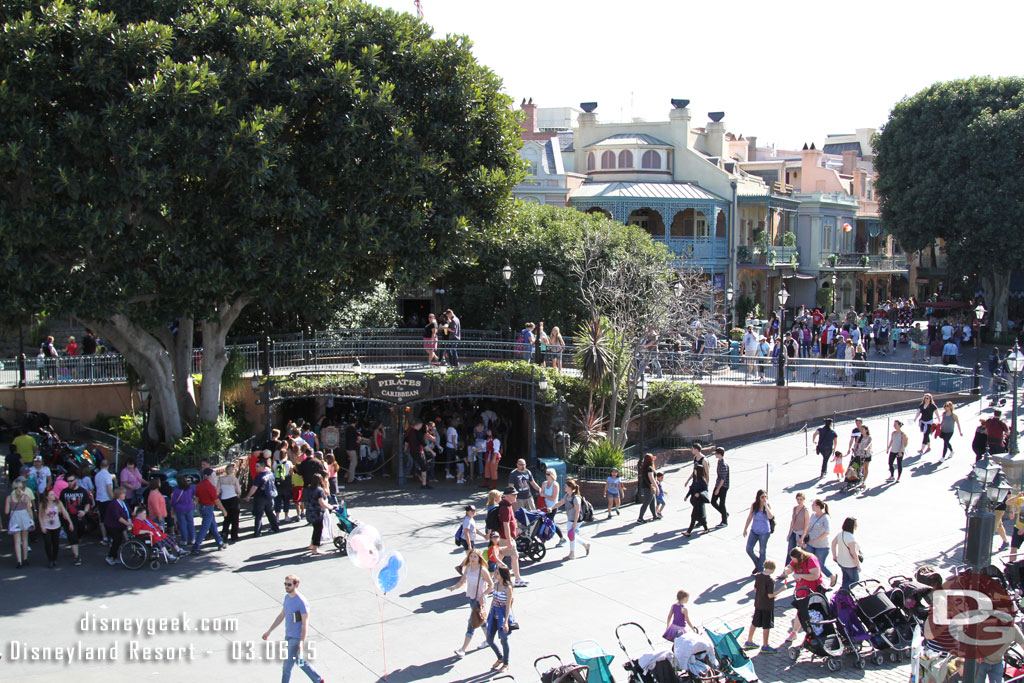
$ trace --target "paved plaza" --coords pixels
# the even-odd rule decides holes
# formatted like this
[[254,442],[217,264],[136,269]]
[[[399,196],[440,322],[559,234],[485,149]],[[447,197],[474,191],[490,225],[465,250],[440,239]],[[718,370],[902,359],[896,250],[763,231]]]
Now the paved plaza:
[[[311,607],[309,640],[315,643],[315,666],[328,681],[480,681],[489,678],[493,653],[477,649],[458,661],[451,652],[461,644],[469,612],[464,596],[444,590],[457,581],[453,568],[460,557],[451,540],[464,504],[484,505],[483,490],[441,482],[431,491],[388,489],[389,480],[375,480],[346,492],[353,517],[381,529],[387,548],[402,551],[410,567],[407,578],[391,595],[375,595],[370,574],[333,552],[315,559],[305,553],[310,527],[291,524],[280,534],[251,539],[251,518],[243,516],[243,540],[225,550],[182,559],[177,565],[134,572],[102,564],[103,547],[92,541],[84,546],[85,565],[72,568],[70,552],[64,548],[58,570],[47,570],[41,546],[32,549],[32,566],[16,571],[9,536],[0,541],[0,681],[54,681],[68,678],[68,664],[10,660],[27,648],[97,646],[114,649],[119,663],[73,662],[76,683],[139,680],[245,682],[280,679],[280,665],[260,638],[280,609],[285,574],[296,573]],[[531,585],[515,592],[515,613],[522,628],[511,635],[511,672],[518,681],[536,681],[532,660],[551,652],[570,660],[572,642],[592,638],[616,657],[611,667],[618,681],[627,680],[613,630],[629,620],[640,623],[660,648],[667,610],[681,587],[691,593],[690,614],[697,623],[719,616],[733,626],[748,625],[753,606],[751,563],[744,553],[743,523],[756,489],[767,485],[780,524],[767,554],[781,564],[794,492],[825,499],[831,507],[833,531],[847,515],[858,517],[866,577],[885,578],[930,563],[947,569],[958,563],[965,517],[951,488],[974,461],[969,446],[980,408],[988,409],[988,399],[965,405],[959,413],[965,434],[954,438],[956,456],[940,463],[938,449],[918,459],[919,432],[907,428],[912,440],[902,482],[886,485],[884,444],[893,417],[909,423],[912,412],[871,417],[867,422],[878,445],[865,493],[841,494],[832,474],[820,481],[809,433],[797,432],[731,447],[730,526],[688,539],[679,533],[689,522],[689,508],[682,503],[688,464],[668,468],[665,484],[669,499],[663,520],[637,526],[635,505],[608,521],[603,512],[582,531],[594,544],[589,557],[565,562],[566,547],[550,545],[546,559],[523,570]],[[854,669],[850,660],[835,676],[805,658],[794,665],[783,653],[754,657],[762,681],[847,680],[906,681],[908,664]],[[91,618],[172,618],[185,614],[194,631],[146,634],[95,632]],[[782,644],[791,611],[788,596],[778,603],[772,645]],[[129,661],[158,655],[190,656],[191,661]],[[837,427],[844,448],[853,422],[843,421]],[[709,522],[718,523],[718,515],[709,508]],[[292,680],[307,680],[298,670]]]

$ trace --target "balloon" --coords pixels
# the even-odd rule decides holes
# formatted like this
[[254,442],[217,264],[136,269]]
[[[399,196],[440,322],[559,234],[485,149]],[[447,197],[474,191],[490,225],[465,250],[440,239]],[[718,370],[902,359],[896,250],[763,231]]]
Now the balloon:
[[378,564],[380,558],[384,551],[384,546],[379,531],[371,525],[358,524],[350,534],[348,540],[348,558],[357,568],[372,569]]
[[373,572],[374,584],[384,593],[394,590],[407,574],[407,564],[399,551],[388,551],[380,560]]

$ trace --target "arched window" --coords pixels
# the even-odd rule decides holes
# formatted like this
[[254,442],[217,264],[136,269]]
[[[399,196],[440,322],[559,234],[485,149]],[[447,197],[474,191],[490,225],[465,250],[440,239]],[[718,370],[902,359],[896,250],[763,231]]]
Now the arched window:
[[601,157],[601,169],[616,169],[616,160],[615,153],[611,151],[605,151]]
[[590,171],[595,170],[596,165],[595,164],[595,156],[593,152],[589,152],[587,155],[587,170]]
[[641,167],[644,169],[657,169],[661,168],[660,159],[658,152],[651,150],[643,152],[641,163]]
[[633,168],[633,157],[632,152],[625,150],[620,151],[618,158],[618,164],[619,168]]

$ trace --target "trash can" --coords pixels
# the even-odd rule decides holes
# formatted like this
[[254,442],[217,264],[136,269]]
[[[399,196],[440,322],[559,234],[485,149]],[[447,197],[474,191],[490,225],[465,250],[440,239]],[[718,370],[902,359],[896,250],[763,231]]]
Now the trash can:
[[539,485],[543,488],[543,484],[546,479],[545,471],[550,468],[556,472],[556,481],[559,486],[559,497],[564,496],[567,473],[565,461],[559,459],[549,458],[538,458],[538,467],[539,471],[536,477]]

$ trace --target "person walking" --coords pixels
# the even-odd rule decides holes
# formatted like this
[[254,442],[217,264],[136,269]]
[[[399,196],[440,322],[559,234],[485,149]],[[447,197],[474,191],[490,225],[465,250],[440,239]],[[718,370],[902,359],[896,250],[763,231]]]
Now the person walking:
[[579,528],[582,521],[582,500],[579,489],[579,485],[574,479],[570,478],[566,482],[566,491],[564,497],[554,507],[564,506],[567,518],[566,534],[569,540],[569,554],[563,559],[570,560],[576,559],[575,550],[577,539],[584,545],[586,556],[589,556],[591,545],[582,539],[579,532]]
[[[44,548],[47,556],[49,569],[56,567],[59,549],[60,534],[63,520],[67,525],[71,526],[71,518],[63,505],[55,494],[53,489],[49,489],[46,493],[39,507],[38,514],[38,528],[43,534]],[[81,564],[77,551],[77,542],[74,547],[76,552],[76,564]]]
[[73,566],[80,566],[82,561],[79,549],[79,540],[87,534],[86,519],[93,506],[93,498],[85,489],[80,486],[77,477],[74,473],[70,473],[65,476],[66,487],[60,492],[58,497],[62,511],[60,516],[67,542],[74,555]]
[[[511,613],[514,597],[514,590],[508,569],[498,567],[498,578],[491,594],[492,600],[491,606],[487,619],[487,642],[498,658],[491,668],[500,672],[508,671],[509,664],[509,654],[508,635],[510,631]],[[500,638],[502,647],[500,652],[494,642],[495,635]]]
[[719,446],[715,448],[716,466],[716,480],[714,489],[711,496],[710,504],[718,511],[721,516],[721,520],[719,526],[727,526],[728,522],[728,514],[726,502],[730,479],[729,478],[730,473],[729,466],[725,460],[725,449]]
[[822,459],[820,477],[825,477],[827,466],[833,454],[838,436],[833,429],[833,422],[832,418],[825,418],[823,422],[823,426],[815,430],[812,440],[815,445],[816,453],[820,455]]
[[427,355],[427,362],[431,365],[439,365],[438,358],[436,354],[438,346],[438,324],[434,313],[428,314],[428,321],[423,330],[423,346]]
[[323,555],[319,550],[322,540],[325,522],[328,523],[327,514],[335,509],[329,503],[328,485],[325,477],[319,474],[316,488],[307,501],[306,510],[307,521],[312,525],[312,535],[309,550],[312,555]]
[[455,314],[452,309],[447,309],[444,314],[445,318],[444,327],[447,333],[446,336],[447,341],[445,345],[444,355],[449,367],[459,367],[458,343],[461,339],[461,321]]
[[113,566],[120,565],[119,550],[124,539],[125,530],[132,528],[130,513],[126,501],[127,490],[120,486],[114,489],[114,498],[107,508],[103,522],[107,528],[107,536],[112,540],[106,559],[108,565]]
[[955,413],[953,401],[947,401],[944,405],[940,425],[940,437],[943,442],[943,449],[940,461],[953,456],[953,449],[951,445],[951,440],[954,434],[954,427],[958,432],[962,438],[963,435],[958,416]]
[[810,519],[810,512],[805,503],[805,493],[799,492],[795,496],[796,504],[792,510],[791,523],[787,535],[787,557],[794,547],[802,547],[808,530]]
[[[755,565],[752,575],[762,572],[766,554],[767,543],[772,531],[772,521],[774,517],[767,494],[764,490],[758,490],[744,526],[743,537],[747,539],[746,546],[746,552]],[[755,544],[759,545],[759,554],[755,555],[753,551]]]
[[114,479],[109,470],[109,462],[105,459],[99,461],[99,469],[94,477],[94,483],[96,492],[95,497],[100,520],[99,526],[101,531],[102,536],[101,543],[106,544],[111,541],[106,534],[106,527],[103,521],[105,518],[106,509],[114,498]]
[[[275,519],[279,522],[290,522],[290,510],[293,496],[292,475],[293,466],[283,447],[274,451],[273,477],[276,491],[273,501],[273,510]],[[283,520],[277,516],[283,512]]]
[[500,439],[495,436],[491,428],[487,428],[484,445],[485,463],[484,475],[486,488],[496,488],[498,485],[498,468],[502,457],[501,448],[502,443]]
[[822,499],[815,499],[812,504],[812,513],[805,541],[806,550],[813,554],[817,559],[821,570],[831,581],[831,586],[835,587],[838,577],[829,570],[826,563],[830,548],[830,521],[828,505]]
[[705,483],[710,482],[710,464],[707,458],[703,455],[701,442],[694,442],[690,447],[693,460],[693,468],[688,478],[683,484],[688,487],[693,480],[697,469],[702,469]]
[[851,585],[860,580],[861,563],[859,546],[854,536],[854,532],[857,527],[857,520],[851,516],[844,520],[841,531],[834,537],[831,546],[833,560],[840,566],[842,573],[842,590],[849,590]]
[[644,517],[646,510],[650,509],[653,520],[657,518],[654,508],[654,493],[657,489],[656,475],[657,471],[653,454],[645,452],[638,473],[638,480],[637,484],[638,500],[641,505],[637,523],[643,523],[647,521]]
[[[241,487],[239,482],[234,473],[235,469],[234,464],[228,464],[225,469],[225,475],[219,479],[218,484],[220,491],[220,498],[225,510],[221,533],[223,538],[233,543],[238,543]],[[257,462],[267,462],[261,459]]]
[[565,341],[561,334],[558,326],[554,326],[551,331],[549,339],[548,350],[552,365],[557,371],[561,372],[563,368],[562,363],[562,355],[565,350]]
[[461,565],[460,580],[454,585],[446,589],[453,592],[465,585],[465,594],[469,602],[471,610],[463,644],[453,652],[460,659],[464,657],[469,649],[473,635],[477,628],[485,627],[487,621],[483,606],[485,599],[494,590],[494,584],[489,573],[483,563],[483,556],[479,550],[470,548]]
[[245,500],[253,502],[252,512],[254,523],[254,537],[260,537],[262,529],[263,516],[266,515],[272,533],[277,533],[279,529],[278,521],[274,511],[274,499],[280,495],[276,488],[274,475],[269,471],[266,461],[261,460],[257,464],[257,474],[253,481],[247,494]]
[[930,445],[931,431],[937,408],[930,393],[926,393],[916,412],[915,419],[918,423],[923,436],[922,444],[918,454],[918,456],[930,451]]
[[175,522],[181,542],[180,546],[186,551],[194,545],[195,541],[194,508],[194,499],[195,495],[190,478],[182,476],[177,482],[177,486],[171,494],[171,507]]
[[554,469],[548,468],[545,472],[545,481],[541,488],[541,502],[547,518],[551,520],[554,525],[555,532],[559,538],[558,546],[561,546],[565,541],[562,531],[554,521],[556,505],[560,499],[559,494],[560,487],[557,481],[557,474]]
[[522,508],[531,511],[535,511],[536,507],[533,495],[534,491],[540,493],[541,489],[534,479],[532,474],[526,467],[526,461],[518,458],[515,469],[510,474],[508,484],[516,489],[517,493],[517,497],[515,505],[516,510]]
[[201,546],[208,533],[212,533],[218,550],[224,549],[225,544],[218,530],[214,513],[215,508],[220,510],[222,514],[226,515],[226,511],[219,498],[217,489],[212,480],[215,475],[213,468],[205,468],[202,473],[204,478],[196,487],[196,496],[199,503],[201,519],[201,526],[192,549],[192,554],[198,554]]
[[307,659],[313,652],[307,652],[306,644],[309,615],[309,608],[306,599],[298,592],[299,578],[293,574],[289,574],[284,581],[286,593],[281,611],[275,619],[271,626],[262,636],[262,640],[268,640],[271,632],[284,621],[287,647],[287,657],[283,660],[282,673],[282,683],[290,681],[292,669],[297,664],[313,683],[324,683],[325,679],[314,669]]
[[898,420],[894,420],[893,425],[893,430],[891,434],[887,448],[889,454],[888,465],[890,474],[886,482],[899,481],[902,475],[903,467],[903,459],[905,455],[905,450],[908,443],[908,437],[902,429],[902,422]]
[[862,461],[861,480],[862,484],[866,485],[866,480],[868,473],[873,452],[872,448],[873,443],[869,428],[865,425],[860,426],[861,436],[857,443],[855,454]]
[[518,534],[517,524],[514,513],[513,505],[516,495],[516,489],[510,486],[503,490],[501,499],[498,505],[498,532],[501,540],[500,545],[504,556],[508,557],[515,577],[516,587],[528,585],[528,581],[523,580],[520,573],[519,557],[515,541]]
[[705,533],[709,531],[706,518],[706,510],[705,505],[710,501],[704,468],[699,466],[694,468],[692,482],[687,493],[687,500],[692,504],[690,525],[682,534],[688,538],[692,533],[695,526],[699,525],[703,527]]

